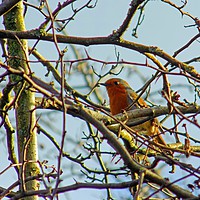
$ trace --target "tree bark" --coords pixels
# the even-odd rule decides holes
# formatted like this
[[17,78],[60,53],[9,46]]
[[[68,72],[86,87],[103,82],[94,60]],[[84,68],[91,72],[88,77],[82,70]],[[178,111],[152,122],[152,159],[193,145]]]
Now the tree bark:
[[[38,158],[37,147],[37,133],[35,125],[36,125],[36,117],[34,109],[35,98],[35,94],[33,89],[29,87],[28,83],[20,78],[22,77],[14,75],[10,75],[9,80],[9,84],[13,85],[15,96],[15,101],[14,108],[15,106],[16,129],[17,135],[18,153],[18,157],[20,165],[19,174],[19,179],[21,179],[20,191],[39,190],[39,183],[37,180],[33,180],[26,183],[25,179],[30,176],[34,176],[39,174],[39,168],[37,162]],[[7,44],[8,57],[7,58],[8,65],[19,70],[23,70],[27,74],[31,74],[28,62],[28,49],[27,40],[21,40],[16,37],[16,39],[8,39]],[[19,1],[9,12],[4,15],[4,25],[6,30],[19,31],[26,31],[25,26],[23,14],[23,1]],[[37,195],[36,196],[28,197],[24,198],[34,200],[38,199]]]

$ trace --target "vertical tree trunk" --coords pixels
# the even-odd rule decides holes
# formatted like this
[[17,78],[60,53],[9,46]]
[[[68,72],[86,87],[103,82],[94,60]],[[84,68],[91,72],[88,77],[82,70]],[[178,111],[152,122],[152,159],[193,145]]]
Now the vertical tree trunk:
[[[15,104],[15,111],[16,123],[17,135],[18,151],[19,163],[21,163],[20,170],[19,178],[21,178],[21,183],[20,188],[21,192],[31,190],[38,190],[39,186],[39,182],[35,180],[30,181],[26,183],[25,182],[26,177],[33,176],[37,175],[39,172],[39,168],[36,162],[38,160],[37,147],[37,135],[35,126],[36,122],[36,118],[34,108],[35,98],[35,94],[33,90],[29,86],[21,77],[14,75],[10,75],[10,83],[14,85],[14,90],[16,99]],[[25,73],[30,74],[28,63],[28,48],[26,40],[19,40],[17,37],[15,40],[9,39],[7,43],[8,55],[8,65],[19,70],[24,70]],[[23,2],[21,1],[12,8],[9,12],[4,15],[4,21],[5,29],[9,30],[18,31],[25,31],[25,26],[23,14]],[[32,197],[28,197],[25,199],[37,199],[37,195]]]

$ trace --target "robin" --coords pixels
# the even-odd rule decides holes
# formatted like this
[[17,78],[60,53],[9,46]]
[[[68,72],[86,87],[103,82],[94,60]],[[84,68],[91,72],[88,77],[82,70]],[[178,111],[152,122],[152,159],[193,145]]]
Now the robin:
[[[137,100],[138,97],[137,93],[132,89],[126,81],[119,78],[112,78],[101,84],[105,86],[108,94],[110,105],[111,114],[114,115],[119,114],[123,111],[133,110],[137,108],[147,108],[149,107],[141,97]],[[159,144],[166,145],[165,141],[159,133],[158,122],[157,118],[155,118],[141,124],[131,127],[134,131],[136,131],[141,134],[146,135],[153,137],[154,141]]]

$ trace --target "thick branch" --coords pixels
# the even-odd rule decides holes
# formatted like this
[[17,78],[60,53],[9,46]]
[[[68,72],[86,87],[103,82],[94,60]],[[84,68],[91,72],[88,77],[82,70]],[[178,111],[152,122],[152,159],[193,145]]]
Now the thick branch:
[[[177,114],[177,111],[175,110],[179,110],[182,114],[196,113],[199,113],[200,111],[200,105],[191,105],[187,107],[179,106],[177,106],[176,109],[171,112],[170,112],[168,107],[166,106],[160,106],[151,108],[137,109],[130,111],[123,115],[124,114],[120,114],[116,116],[115,116],[117,120],[122,121],[123,121],[127,120],[127,116],[130,120],[128,124],[129,125],[133,125],[134,121],[131,122],[131,119],[134,119],[144,117],[152,117],[154,118],[162,115],[171,114]],[[108,118],[107,119],[111,125],[112,124],[116,123],[116,120]],[[106,120],[105,118],[104,120]],[[149,120],[148,118],[147,120]]]
[[[99,120],[103,120],[105,122],[109,122],[110,124],[114,124],[116,123],[116,119],[119,121],[127,121],[127,117],[129,119],[135,119],[143,117],[152,117],[154,118],[162,115],[171,114],[177,114],[177,110],[178,111],[183,114],[196,113],[200,113],[200,105],[190,105],[186,107],[182,106],[177,106],[171,113],[168,108],[169,107],[161,106],[151,108],[137,109],[131,111],[127,111],[126,114],[120,114],[116,116],[115,115],[115,119],[111,118],[112,117],[105,116],[89,109],[87,109],[90,114],[90,115]],[[54,101],[59,105],[61,106],[60,101],[58,100],[60,96],[60,93],[50,85],[41,80],[36,77],[33,76],[31,77],[27,75],[22,71],[14,69],[0,62],[0,66],[7,70],[8,73],[14,74],[18,75],[22,77],[37,90],[47,97]],[[73,105],[72,101],[66,100],[66,104],[72,105],[71,109]],[[133,125],[134,122],[129,121],[128,125]],[[102,108],[101,111],[103,111]]]
[[2,15],[6,13],[7,12],[17,4],[20,0],[6,0],[2,1],[2,3],[0,5],[0,15]]
[[[21,77],[14,74],[10,74],[9,79],[9,84],[14,85],[15,101],[15,117],[16,127],[17,145],[19,162],[23,164],[19,168],[19,177],[21,182],[20,187],[20,191],[29,190],[39,190],[39,184],[38,180],[33,180],[25,184],[24,179],[28,176],[33,175],[37,175],[39,172],[39,168],[36,162],[38,159],[37,142],[37,134],[35,126],[36,122],[36,114],[34,108],[35,97],[35,93],[29,89],[26,88],[28,84],[24,81],[20,81]],[[24,73],[29,73],[30,71],[29,65],[27,64],[28,56],[27,40],[20,40],[16,37],[15,41],[10,39],[7,42],[8,55],[7,62],[9,65],[16,69],[22,69]],[[26,30],[25,25],[23,13],[23,1],[21,0],[10,10],[4,16],[4,23],[5,29],[9,30],[18,31],[16,30],[24,31]],[[37,195],[27,199],[34,200],[38,199]],[[25,163],[30,160],[35,161],[35,162]],[[16,57],[22,58],[17,60]]]
[[129,25],[133,16],[137,10],[138,6],[146,0],[132,0],[130,4],[130,7],[127,13],[127,15],[122,24],[114,34],[116,34],[117,37],[121,37],[124,32],[125,32]]
[[[198,80],[195,81],[200,81],[200,76],[193,66],[190,66],[182,62],[171,56],[165,52],[161,49],[155,46],[148,46],[141,44],[133,42],[128,41],[123,39],[119,39],[114,36],[116,35],[112,35],[105,37],[78,37],[61,35],[57,34],[56,36],[58,44],[59,43],[65,43],[81,45],[87,46],[94,45],[100,45],[111,44],[116,45],[140,52],[141,53],[151,53],[160,57],[171,63],[173,65],[178,67],[187,72],[193,76]],[[0,38],[7,38],[16,39],[16,35],[19,39],[38,39],[46,41],[54,42],[54,36],[51,34],[46,34],[39,31],[41,30],[20,31],[10,31],[0,30]]]
[[[176,185],[172,184],[158,175],[149,170],[144,167],[143,167],[134,161],[129,153],[116,137],[113,132],[109,131],[107,127],[100,121],[95,118],[88,110],[81,106],[72,106],[72,102],[70,107],[70,105],[68,105],[68,109],[67,109],[70,114],[74,116],[84,120],[91,124],[99,130],[108,141],[111,146],[119,153],[127,166],[132,170],[138,173],[141,171],[145,171],[146,174],[145,178],[146,178],[150,181],[159,185],[167,188],[179,197],[187,198],[192,197],[196,197],[186,190],[183,189]],[[14,73],[19,75],[20,76],[21,76],[30,84],[36,89],[47,96],[48,97],[53,100],[54,105],[55,103],[62,107],[62,102],[54,96],[53,98],[51,94],[40,87],[28,76],[22,71],[16,70],[6,66],[2,63],[1,66],[7,69],[10,73]],[[151,109],[150,111],[152,113],[153,113]]]
[[[76,183],[72,185],[58,188],[56,190],[57,194],[58,194],[62,193],[76,190],[85,188],[92,189],[107,189],[105,188],[120,189],[127,188],[131,186],[134,186],[138,184],[138,180],[134,180],[134,181],[119,183],[111,183],[107,184],[97,183]],[[45,189],[44,190],[32,191],[28,191],[23,193],[17,194],[15,196],[15,193],[9,194],[8,198],[9,197],[12,197],[12,200],[17,199],[19,199],[23,197],[32,196],[34,195],[45,196],[49,194],[49,190]],[[0,191],[4,191],[4,189],[2,188],[0,188]],[[53,188],[52,190],[54,190]]]

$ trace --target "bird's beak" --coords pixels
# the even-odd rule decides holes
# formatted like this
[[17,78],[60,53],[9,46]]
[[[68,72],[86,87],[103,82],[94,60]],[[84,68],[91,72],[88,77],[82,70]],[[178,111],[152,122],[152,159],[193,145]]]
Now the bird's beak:
[[106,87],[108,85],[105,83],[98,83],[98,84]]

